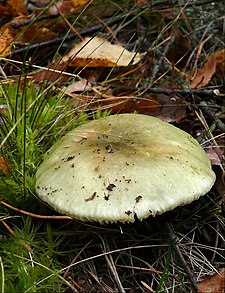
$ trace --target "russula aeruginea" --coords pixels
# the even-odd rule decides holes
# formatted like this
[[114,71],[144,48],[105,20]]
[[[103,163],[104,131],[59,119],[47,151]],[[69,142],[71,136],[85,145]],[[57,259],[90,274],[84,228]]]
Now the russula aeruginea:
[[118,114],[92,121],[82,125],[69,132],[57,142],[47,153],[36,174],[36,190],[39,197],[59,212],[83,221],[114,222],[134,222],[136,217],[141,220],[173,209],[178,206],[187,204],[199,198],[210,190],[215,181],[215,175],[211,168],[208,157],[197,141],[187,133],[165,122],[153,117],[137,114]]

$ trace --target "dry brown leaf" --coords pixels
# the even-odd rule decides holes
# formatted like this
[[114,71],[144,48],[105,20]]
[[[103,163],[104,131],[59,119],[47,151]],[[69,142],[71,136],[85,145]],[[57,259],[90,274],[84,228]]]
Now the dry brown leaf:
[[75,45],[73,49],[62,59],[62,62],[69,63],[69,66],[74,67],[74,66],[93,67],[106,67],[123,66],[127,66],[130,64],[135,64],[140,61],[144,54],[134,53],[130,52],[120,45],[116,44],[112,44],[105,39],[98,37],[91,38],[87,37],[81,42]]
[[225,286],[225,268],[221,268],[218,273],[219,274],[215,273],[214,275],[208,277],[202,281],[197,285],[199,293],[224,293]]
[[147,5],[148,4],[148,0],[136,0],[136,5],[141,7],[142,6]]
[[[12,35],[14,36],[16,43],[37,43],[42,41],[46,41],[55,37],[55,32],[52,31],[52,25],[50,25],[44,20],[36,22],[34,22],[27,26],[26,24],[22,25],[27,22],[32,21],[32,15],[25,15],[23,16],[15,17],[10,24],[9,28]],[[19,28],[14,28],[14,26],[16,26]]]
[[5,1],[0,1],[1,2],[5,2],[2,4],[0,4],[0,14],[1,16],[4,15],[16,17],[14,16],[18,15],[22,15],[26,13],[27,9],[25,5],[25,1],[23,0],[9,0]]
[[75,13],[81,8],[85,5],[89,3],[92,0],[59,0],[55,2],[54,2],[52,6],[50,6],[48,10],[47,9],[46,14],[52,15],[56,15],[60,13],[59,12],[65,15],[66,14],[71,13]]
[[76,95],[75,93],[73,97],[76,97],[75,104],[78,104],[82,107],[78,108],[82,111],[83,110],[108,110],[111,114],[126,113],[131,113],[135,112],[140,114],[144,114],[157,115],[160,107],[159,103],[152,99],[148,97],[144,98],[138,98],[131,96],[124,96],[118,97],[114,96],[110,96],[107,98],[101,98],[97,99],[92,96]]
[[36,71],[30,74],[29,77],[30,77],[37,83],[44,82],[42,81],[52,82],[56,82],[57,80],[57,83],[61,82],[65,82],[69,80],[70,77],[69,74],[64,74],[65,69],[66,71],[65,65],[59,63],[59,59],[62,57],[58,57],[58,59],[47,67]]
[[178,123],[182,120],[181,119],[185,117],[186,113],[186,106],[184,102],[178,97],[171,97],[167,95],[162,94],[158,94],[154,96],[156,101],[161,105],[160,110],[157,117],[164,121],[169,122],[174,122]]
[[4,26],[0,29],[0,55],[1,57],[5,57],[7,56],[11,53],[11,49],[13,44],[13,38],[10,32],[9,28],[8,28]]
[[224,76],[225,66],[225,49],[218,51],[214,53],[214,57],[216,58],[218,69],[217,67],[218,71],[217,69],[218,72],[220,68],[221,71],[223,76]]
[[210,160],[212,165],[222,165],[222,161],[223,151],[219,149],[221,148],[210,146],[206,148],[205,149],[205,150]]
[[201,88],[208,84],[216,70],[216,64],[217,66],[216,58],[212,55],[208,60],[203,66],[203,67],[197,70],[196,74],[193,79],[192,79],[190,84],[190,88]]
[[216,52],[209,57],[208,61],[204,64],[202,68],[198,69],[195,76],[194,77],[191,81],[190,86],[192,88],[200,88],[208,84],[216,70],[218,64],[224,72],[225,68],[225,49],[223,49],[221,50]]
[[190,39],[189,39],[187,35],[183,35],[182,31],[180,30],[178,26],[174,26],[172,30],[172,35],[175,36],[175,40],[174,41],[169,48],[168,52],[167,52],[166,56],[171,63],[176,65],[177,68],[181,69],[185,67],[188,61],[190,55],[191,49]]
[[79,92],[87,91],[92,89],[90,85],[88,84],[87,80],[83,79],[82,80],[76,81],[75,81],[72,83],[67,87],[66,87],[65,91],[67,94]]
[[[15,49],[17,45],[22,44],[30,44],[48,40],[54,38],[55,34],[51,29],[51,27],[46,25],[46,20],[41,21],[32,23],[28,27],[25,23],[31,21],[32,17],[31,15],[24,15],[22,16],[18,16],[14,18],[11,22],[6,24],[0,28],[0,56],[5,57],[11,54],[12,48]],[[46,54],[46,48],[44,48]]]
[[1,170],[6,174],[7,174],[9,169],[10,165],[4,158],[5,157],[0,157],[0,172]]
[[79,8],[89,3],[91,0],[71,0],[71,4],[72,4],[74,8]]

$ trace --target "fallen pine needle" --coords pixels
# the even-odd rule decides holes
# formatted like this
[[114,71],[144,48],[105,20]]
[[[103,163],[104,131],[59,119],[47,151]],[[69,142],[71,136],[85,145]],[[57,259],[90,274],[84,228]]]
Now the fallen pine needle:
[[25,211],[18,208],[14,207],[11,205],[3,201],[0,201],[0,203],[12,210],[16,211],[23,214],[27,215],[31,217],[42,219],[55,220],[72,220],[72,217],[68,216],[50,216],[40,215]]

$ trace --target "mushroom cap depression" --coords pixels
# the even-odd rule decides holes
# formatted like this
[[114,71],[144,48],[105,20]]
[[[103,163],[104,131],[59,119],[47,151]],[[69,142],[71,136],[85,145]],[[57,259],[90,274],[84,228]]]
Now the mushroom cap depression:
[[92,121],[82,125],[69,132],[57,142],[47,153],[36,174],[36,190],[39,197],[59,212],[83,221],[114,222],[134,222],[135,218],[142,219],[169,211],[178,206],[187,204],[199,198],[210,190],[215,181],[215,175],[211,168],[210,162],[206,154],[197,141],[187,133],[171,125],[156,118],[139,114],[118,114]]

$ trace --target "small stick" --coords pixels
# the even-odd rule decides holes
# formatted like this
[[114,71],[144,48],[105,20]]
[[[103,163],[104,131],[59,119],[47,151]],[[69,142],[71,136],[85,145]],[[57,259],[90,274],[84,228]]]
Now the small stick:
[[9,208],[12,210],[16,211],[23,214],[27,215],[34,218],[44,219],[53,220],[72,220],[73,218],[69,216],[50,216],[40,215],[28,212],[12,206],[12,205],[9,204],[1,200],[0,199],[0,203]]
[[198,292],[196,277],[195,277],[187,263],[183,256],[183,255],[179,247],[178,240],[177,242],[177,237],[174,232],[172,226],[172,224],[168,222],[166,222],[166,227],[171,241],[174,249],[176,253],[182,264],[183,268],[187,275],[192,285],[195,292]]
[[65,272],[64,273],[63,277],[65,280],[67,276],[70,270],[70,269],[81,254],[87,247],[92,241],[91,239],[76,255],[70,264],[67,268]]
[[148,85],[147,89],[151,88],[155,82],[154,80],[155,80],[158,74],[158,73],[160,70],[164,61],[166,55],[168,51],[174,42],[175,40],[175,36],[172,36],[169,41],[165,47],[163,52],[159,60],[155,66],[153,70],[150,83]]
[[[220,98],[221,97],[225,97],[225,93],[219,91],[219,88],[211,89],[191,89],[187,87],[183,88],[169,88],[155,87],[149,88],[148,86],[146,87],[139,87],[138,90],[139,92],[149,93],[160,94],[164,94],[168,95],[172,94],[187,95],[199,95],[204,96],[205,101],[206,100],[216,97]],[[137,91],[137,89],[135,87],[131,87],[121,86],[122,87],[118,87],[117,90],[130,90]],[[110,82],[116,79],[115,78],[110,80],[108,81]],[[134,72],[136,70],[135,68]],[[122,75],[121,75],[122,77],[124,76]]]
[[[2,223],[11,235],[15,237],[15,233],[4,220],[1,220]],[[20,240],[20,243],[31,253],[33,252],[30,246],[26,244],[23,240]]]

